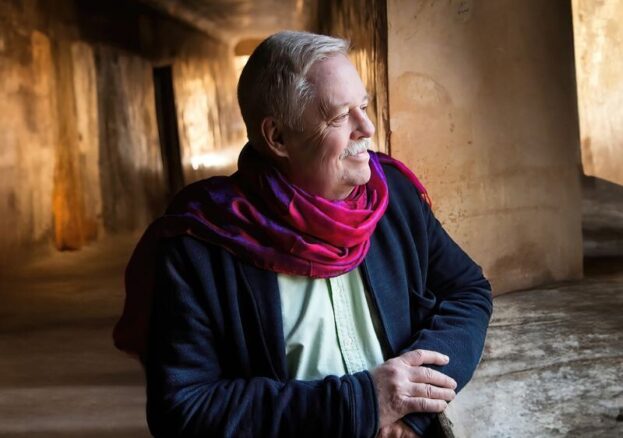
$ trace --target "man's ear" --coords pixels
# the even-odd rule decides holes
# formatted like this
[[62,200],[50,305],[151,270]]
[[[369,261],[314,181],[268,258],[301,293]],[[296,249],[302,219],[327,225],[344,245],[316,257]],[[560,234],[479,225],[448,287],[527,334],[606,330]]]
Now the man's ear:
[[267,147],[269,151],[277,157],[288,158],[288,153],[283,140],[283,132],[282,125],[273,117],[265,117],[261,123],[261,132]]

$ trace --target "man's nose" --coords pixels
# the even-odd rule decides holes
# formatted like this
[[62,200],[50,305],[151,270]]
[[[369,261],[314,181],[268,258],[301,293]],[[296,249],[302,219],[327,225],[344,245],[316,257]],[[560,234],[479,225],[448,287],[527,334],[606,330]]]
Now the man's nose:
[[356,140],[363,138],[368,138],[373,136],[375,132],[375,127],[374,125],[367,115],[365,111],[360,110],[357,115],[356,120],[356,124],[355,128],[351,134],[351,139]]

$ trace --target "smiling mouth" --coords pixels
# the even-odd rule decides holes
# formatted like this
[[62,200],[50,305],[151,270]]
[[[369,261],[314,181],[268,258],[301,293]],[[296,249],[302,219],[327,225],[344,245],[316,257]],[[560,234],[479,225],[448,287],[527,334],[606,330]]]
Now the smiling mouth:
[[359,161],[366,161],[369,159],[369,155],[367,150],[363,150],[353,155],[349,155],[344,158],[347,159]]
[[353,141],[346,149],[342,154],[341,159],[352,157],[360,158],[368,156],[367,150],[370,145],[370,139],[366,138],[358,141]]
[[346,158],[355,156],[359,156],[363,154],[367,153],[367,150],[363,149],[365,150],[358,151],[354,153],[348,154],[347,153]]

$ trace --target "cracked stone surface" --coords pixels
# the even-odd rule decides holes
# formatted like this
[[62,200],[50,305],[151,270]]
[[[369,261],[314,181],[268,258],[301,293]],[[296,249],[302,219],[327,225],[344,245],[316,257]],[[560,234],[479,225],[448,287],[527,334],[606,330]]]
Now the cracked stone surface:
[[623,269],[620,275],[607,278],[588,278],[581,281],[500,296],[493,301],[495,309],[486,344],[484,357],[474,379],[457,398],[451,411],[459,436],[480,437],[506,437],[533,436],[562,437],[566,436],[617,437],[623,436],[623,349]]

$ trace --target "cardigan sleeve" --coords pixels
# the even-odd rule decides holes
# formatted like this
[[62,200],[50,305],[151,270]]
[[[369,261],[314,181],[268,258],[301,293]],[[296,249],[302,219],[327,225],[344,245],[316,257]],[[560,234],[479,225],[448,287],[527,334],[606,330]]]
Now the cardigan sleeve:
[[[416,349],[432,350],[448,355],[451,361],[445,366],[430,366],[455,379],[457,383],[457,392],[463,388],[471,378],[479,362],[483,350],[487,330],[492,311],[492,297],[490,284],[483,275],[482,270],[449,236],[426,203],[420,202],[425,220],[428,237],[428,268],[426,286],[427,290],[436,300],[433,315],[423,329],[414,335],[413,342],[400,353]],[[426,414],[414,413],[403,418],[418,434],[424,435],[435,414]]]
[[[217,340],[206,306],[205,293],[218,293],[203,290],[205,285],[190,267],[182,245],[168,244],[161,246],[157,267],[157,286],[152,303],[148,347],[144,361],[147,389],[147,419],[152,434],[157,437],[254,436],[270,437],[283,436],[374,436],[378,428],[377,400],[369,373],[363,372],[340,377],[332,376],[317,381],[281,381],[262,376],[238,376],[223,368],[220,353],[227,340]],[[211,276],[212,264],[202,259],[202,277]]]

